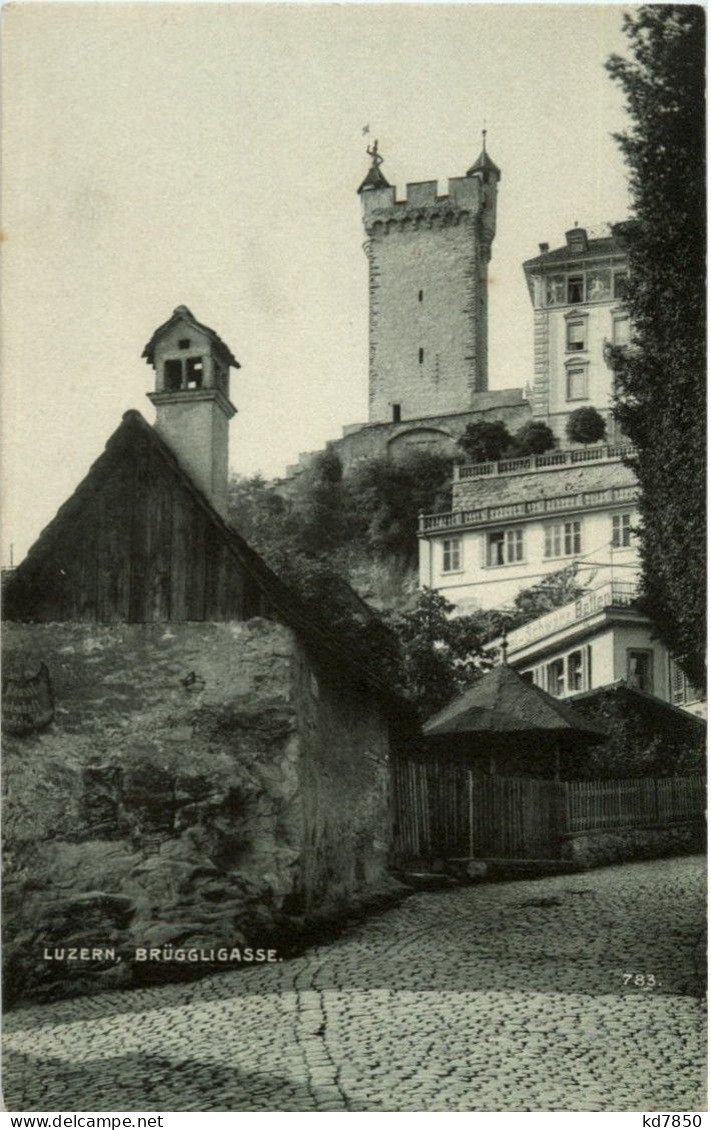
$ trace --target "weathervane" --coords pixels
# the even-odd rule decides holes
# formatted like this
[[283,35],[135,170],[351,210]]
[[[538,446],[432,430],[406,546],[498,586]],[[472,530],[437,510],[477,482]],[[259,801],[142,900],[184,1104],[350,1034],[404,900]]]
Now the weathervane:
[[384,159],[378,152],[378,140],[375,139],[372,147],[367,145],[366,150],[367,154],[372,157],[372,168],[378,168],[382,164]]

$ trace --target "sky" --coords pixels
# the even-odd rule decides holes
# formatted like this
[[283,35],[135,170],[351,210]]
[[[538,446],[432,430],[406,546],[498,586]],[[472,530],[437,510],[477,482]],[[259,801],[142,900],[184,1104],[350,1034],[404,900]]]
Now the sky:
[[614,5],[373,4],[285,5],[134,3],[18,4],[4,9],[2,266],[2,563],[17,562],[87,471],[128,408],[138,408],[152,423],[152,371],[140,357],[145,343],[178,304],[185,304],[228,343],[242,366],[232,377],[231,469],[243,474],[281,475],[299,452],[318,449],[346,425],[367,420],[367,269],[357,187],[369,168],[365,145],[377,137],[386,177],[404,195],[405,183],[463,175],[480,151],[482,127],[488,130],[488,150],[500,168],[498,227],[490,270],[490,388],[524,386],[532,377],[532,314],[521,266],[543,240],[558,247],[568,227],[623,219],[629,210],[625,168],[612,134],[626,126],[621,94],[603,69],[610,52],[625,53],[621,7]]

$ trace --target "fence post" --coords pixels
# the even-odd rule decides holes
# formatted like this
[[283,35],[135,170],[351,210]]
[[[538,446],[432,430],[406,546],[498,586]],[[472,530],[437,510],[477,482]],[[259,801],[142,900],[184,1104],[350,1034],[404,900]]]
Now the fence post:
[[468,786],[467,790],[468,796],[468,831],[469,853],[469,858],[472,859],[474,855],[474,823],[473,800],[473,774],[471,769],[467,769],[467,774]]

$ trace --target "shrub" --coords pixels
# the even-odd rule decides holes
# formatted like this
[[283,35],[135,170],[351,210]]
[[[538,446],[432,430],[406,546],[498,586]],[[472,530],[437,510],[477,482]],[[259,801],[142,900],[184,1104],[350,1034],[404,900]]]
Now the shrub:
[[555,448],[555,437],[550,427],[542,421],[529,421],[516,432],[513,441],[513,454],[517,456],[524,456],[540,454]]
[[503,421],[478,421],[469,423],[458,442],[460,446],[472,462],[481,462],[494,461],[500,459],[511,445],[511,436]]
[[606,432],[606,425],[604,419],[594,407],[581,407],[573,412],[567,421],[566,432],[568,439],[572,442],[587,444],[596,442],[604,437]]

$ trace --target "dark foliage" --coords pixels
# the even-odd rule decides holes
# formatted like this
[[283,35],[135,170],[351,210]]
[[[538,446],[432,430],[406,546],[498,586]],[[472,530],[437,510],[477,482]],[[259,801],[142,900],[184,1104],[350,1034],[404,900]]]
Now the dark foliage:
[[509,624],[510,628],[519,627],[555,609],[580,598],[586,591],[577,581],[577,565],[571,565],[557,572],[550,574],[537,584],[518,593],[514,600],[514,610]]
[[629,244],[630,278],[627,300],[634,328],[632,348],[617,353],[617,418],[638,452],[632,462],[641,486],[639,537],[642,561],[644,610],[652,617],[665,644],[694,684],[705,685],[705,518],[706,307],[705,286],[705,13],[701,6],[642,6],[624,18],[632,58],[611,57],[607,68],[626,96],[630,127],[618,140],[629,169],[635,222],[622,230]]
[[450,618],[454,607],[442,594],[430,589],[423,589],[418,595],[415,607],[411,611],[388,616],[388,622],[400,641],[401,649],[399,684],[401,691],[414,705],[423,721],[438,710],[492,666],[494,659],[483,650],[485,642],[495,634],[498,626],[495,613],[476,613],[469,616]]
[[503,457],[511,445],[511,436],[505,424],[501,421],[476,421],[468,424],[463,434],[457,442],[471,462],[480,462],[495,461]]
[[585,406],[577,409],[570,414],[566,426],[566,435],[571,442],[587,444],[596,442],[605,436],[606,426],[604,419],[593,406]]
[[511,446],[510,453],[514,457],[540,454],[555,448],[555,437],[553,431],[545,422],[538,420],[532,420],[523,425],[514,435]]
[[398,462],[383,459],[372,460],[358,467],[348,478],[349,502],[354,530],[356,522],[360,538],[371,551],[396,557],[414,564],[417,558],[417,531],[419,514],[449,509],[451,504],[452,461],[434,452],[411,453]]
[[573,704],[594,721],[600,722],[610,735],[609,740],[587,751],[584,759],[574,762],[574,771],[567,775],[590,779],[601,778],[661,777],[687,773],[701,773],[705,771],[705,745],[703,728],[692,723],[674,728],[652,716],[642,703],[638,706],[617,697],[613,690],[592,700],[582,700]]

